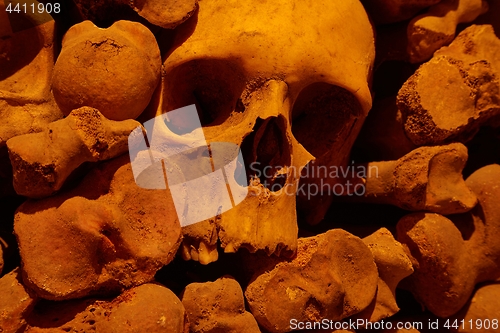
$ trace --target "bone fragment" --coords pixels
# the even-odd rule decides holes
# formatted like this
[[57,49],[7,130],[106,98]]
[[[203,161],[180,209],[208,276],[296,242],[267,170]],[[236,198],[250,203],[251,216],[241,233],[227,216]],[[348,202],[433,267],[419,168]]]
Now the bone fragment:
[[466,303],[472,294],[477,283],[488,281],[493,281],[500,277],[500,247],[497,236],[500,231],[500,209],[498,205],[498,199],[500,195],[500,165],[495,164],[481,168],[467,178],[466,184],[477,196],[479,203],[472,211],[464,214],[453,216],[453,222],[449,219],[440,215],[431,213],[415,213],[404,217],[397,223],[397,239],[404,244],[414,263],[415,272],[408,279],[408,288],[425,307],[439,317],[448,317],[459,311]]
[[42,132],[18,136],[9,140],[7,145],[13,170],[14,186],[17,194],[33,198],[47,197],[58,191],[72,172],[84,162],[95,162],[110,159],[127,152],[128,135],[140,124],[132,120],[126,120],[121,122],[111,121],[105,118],[98,110],[88,107],[83,107],[73,111],[64,119],[52,123]]
[[[498,312],[500,308],[500,282],[479,286],[475,291],[472,297],[462,309],[456,314],[450,318],[452,324],[456,319],[458,323],[458,330],[456,326],[449,329],[453,332],[467,333],[484,332],[494,332],[495,330],[492,325],[494,321],[498,321]],[[462,325],[462,319],[466,324]]]
[[[153,280],[156,271],[173,260],[181,241],[181,230],[169,190],[158,191],[141,188],[135,184],[128,156],[124,155],[98,166],[82,180],[79,186],[73,190],[40,200],[28,200],[19,207],[15,216],[14,229],[18,242],[21,257],[24,283],[42,297],[51,300],[60,300],[78,298],[93,294],[107,294],[124,290]],[[163,177],[154,181],[164,181]]]
[[408,52],[410,57],[410,61],[414,63],[419,63],[424,61],[430,59],[435,51],[453,41],[458,24],[471,22],[479,16],[488,10],[488,3],[484,0],[443,0],[430,8],[426,13],[416,17],[410,22],[407,29],[408,39]]
[[255,333],[260,332],[259,328],[255,319],[251,313],[245,311],[244,297],[243,292],[238,282],[231,277],[222,277],[214,282],[198,283],[189,284],[184,291],[181,298],[183,304],[186,310],[190,325],[190,332],[195,333],[214,333],[218,332],[239,333]]
[[144,332],[159,333],[189,333],[189,326],[183,305],[174,293],[168,289],[158,284],[145,284],[126,291],[112,299],[88,299],[57,302],[49,302],[45,301],[37,306],[28,318],[29,325],[25,331],[27,333],[40,333],[49,332],[53,333],[76,332],[89,332],[93,331],[111,333],[140,333]]
[[263,272],[257,272],[245,291],[245,295],[251,310],[259,324],[271,332],[290,332],[290,319],[296,319],[300,321],[319,321],[325,318],[332,320],[340,320],[360,312],[369,306],[375,296],[378,279],[377,269],[372,255],[368,247],[358,238],[341,229],[335,229],[314,237],[306,238],[300,238],[296,257],[289,261],[283,261],[276,263],[274,267],[263,269]]
[[[0,143],[0,148],[4,147],[7,140],[15,136],[30,133],[38,132],[44,129],[47,124],[63,117],[63,114],[56,104],[50,88],[51,76],[54,69],[56,37],[55,22],[49,14],[35,15],[14,12],[10,14],[6,11],[7,1],[0,1]],[[37,6],[38,2],[33,0],[33,5]],[[32,22],[40,22],[37,26]]]
[[429,62],[423,64],[399,91],[397,103],[400,111],[402,112],[406,135],[415,145],[435,145],[453,141],[467,142],[478,131],[479,127],[500,113],[500,42],[490,25],[473,25],[460,33],[450,46],[440,49]]
[[[157,26],[168,29],[172,29],[184,22],[194,14],[198,4],[198,0],[185,0],[181,1],[177,0],[136,0],[132,1],[124,0],[73,0],[77,8],[79,14],[83,19],[88,20],[100,25],[106,22],[127,19],[141,19],[134,17],[138,14],[149,22]],[[136,15],[133,11],[137,12]]]
[[467,148],[458,142],[444,146],[424,147],[417,148],[396,161],[372,162],[366,166],[367,174],[365,182],[365,193],[363,199],[371,202],[394,205],[407,210],[416,211],[425,210],[445,214],[461,213],[471,210],[477,203],[476,197],[466,185],[462,177],[462,171],[467,160]]
[[0,278],[0,332],[5,333],[16,333],[22,331],[26,325],[26,317],[31,311],[36,302],[36,297],[23,286],[20,275],[21,273],[18,268],[13,271]]
[[395,240],[390,231],[385,228],[381,228],[369,236],[364,238],[363,242],[370,248],[377,266],[379,277],[377,292],[376,296],[371,305],[360,313],[354,316],[357,318],[365,319],[371,322],[376,322],[394,315],[400,310],[396,302],[396,288],[400,281],[413,273],[413,269],[412,264],[401,243]]

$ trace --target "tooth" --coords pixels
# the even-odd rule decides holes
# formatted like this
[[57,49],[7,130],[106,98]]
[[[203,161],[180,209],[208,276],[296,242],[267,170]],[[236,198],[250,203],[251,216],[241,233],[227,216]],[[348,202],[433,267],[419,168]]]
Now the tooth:
[[181,245],[181,254],[183,259],[187,261],[192,259],[190,251],[190,245],[187,244],[183,242]]
[[203,241],[201,241],[198,248],[198,260],[201,264],[205,265],[215,261],[217,261],[218,257],[217,245],[216,244],[212,245],[207,243]]
[[197,261],[199,261],[199,254],[198,252],[194,246],[190,246],[190,253],[192,260]]
[[235,253],[236,251],[235,247],[234,247],[233,243],[229,243],[229,245],[228,243],[224,249],[224,252],[227,253]]

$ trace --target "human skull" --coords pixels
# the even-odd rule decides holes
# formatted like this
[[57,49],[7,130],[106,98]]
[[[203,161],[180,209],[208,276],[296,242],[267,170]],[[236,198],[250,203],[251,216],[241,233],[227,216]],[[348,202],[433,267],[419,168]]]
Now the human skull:
[[[359,0],[339,0],[324,2],[298,0],[247,2],[232,0],[199,1],[199,11],[188,21],[178,28],[171,51],[164,63],[164,77],[162,82],[161,103],[156,116],[192,104],[196,104],[207,142],[230,142],[240,146],[245,160],[249,189],[247,197],[236,207],[213,218],[184,228],[183,258],[197,260],[204,264],[217,260],[217,239],[226,252],[233,252],[243,247],[252,252],[263,249],[269,254],[293,254],[297,245],[296,194],[301,173],[305,165],[314,160],[317,165],[346,165],[351,146],[371,106],[371,96],[368,83],[374,58],[374,35],[367,15]],[[331,202],[330,198],[317,198],[326,207],[311,206],[306,197],[301,200],[305,216],[319,210],[312,218],[318,220]],[[172,131],[164,125],[162,131]],[[307,182],[320,182],[318,178]]]

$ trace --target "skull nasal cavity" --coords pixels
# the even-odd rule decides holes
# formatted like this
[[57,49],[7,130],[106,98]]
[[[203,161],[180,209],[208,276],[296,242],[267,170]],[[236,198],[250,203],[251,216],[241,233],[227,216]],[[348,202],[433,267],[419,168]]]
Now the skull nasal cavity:
[[247,172],[247,176],[249,183],[251,179],[259,179],[260,183],[272,191],[279,191],[285,184],[287,177],[287,169],[291,163],[291,155],[289,143],[285,134],[286,130],[286,120],[281,116],[264,119],[258,118],[251,134],[246,137],[241,145]]

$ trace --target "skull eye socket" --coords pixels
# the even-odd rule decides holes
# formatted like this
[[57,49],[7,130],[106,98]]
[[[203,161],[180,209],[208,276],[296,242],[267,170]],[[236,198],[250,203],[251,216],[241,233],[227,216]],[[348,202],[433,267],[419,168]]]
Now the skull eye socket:
[[222,124],[230,116],[233,111],[238,110],[238,99],[243,92],[245,79],[241,72],[233,65],[226,61],[213,59],[209,60],[194,60],[177,67],[167,73],[165,81],[164,106],[163,112],[165,112],[189,105],[196,104],[202,126],[216,126]]
[[338,145],[343,145],[345,140],[357,118],[362,114],[362,109],[360,103],[352,93],[341,87],[320,82],[312,84],[303,89],[296,100],[293,107],[292,114],[292,132],[295,138],[314,156],[318,158],[330,152],[342,148]]

